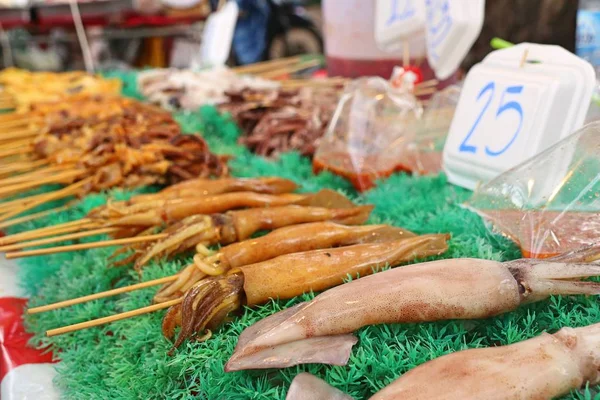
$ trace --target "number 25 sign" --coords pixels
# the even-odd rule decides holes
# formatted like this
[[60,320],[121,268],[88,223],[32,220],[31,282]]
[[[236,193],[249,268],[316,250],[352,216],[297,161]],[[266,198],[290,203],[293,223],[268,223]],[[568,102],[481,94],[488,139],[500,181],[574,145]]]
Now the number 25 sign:
[[479,64],[472,68],[466,77],[444,149],[443,163],[450,182],[472,189],[480,182],[485,182],[542,151],[579,128],[583,123],[590,102],[596,74],[590,64],[557,46],[524,43],[510,48],[493,52]]

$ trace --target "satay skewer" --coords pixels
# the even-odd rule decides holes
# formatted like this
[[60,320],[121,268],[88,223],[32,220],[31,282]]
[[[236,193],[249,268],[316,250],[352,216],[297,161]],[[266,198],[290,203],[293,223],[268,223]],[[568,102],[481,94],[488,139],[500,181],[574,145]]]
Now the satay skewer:
[[170,276],[151,280],[123,287],[105,291],[64,301],[27,309],[27,314],[35,314],[54,310],[99,299],[110,297],[150,287],[172,282],[178,279],[178,273]]
[[68,171],[62,173],[47,177],[43,177],[39,179],[34,182],[28,182],[16,184],[0,188],[0,197],[11,195],[16,193],[35,188],[41,186],[45,184],[54,183],[62,183],[73,179],[85,173],[85,171],[80,169]]
[[182,302],[183,298],[176,299],[163,303],[157,304],[118,314],[89,321],[71,325],[65,327],[48,330],[45,334],[49,337],[85,329],[121,320],[149,313],[176,305]]
[[5,254],[6,259],[13,259],[18,258],[53,254],[73,251],[107,247],[153,241],[166,238],[168,234],[161,233],[157,234],[110,240],[79,244],[32,250],[17,252],[11,252]]
[[0,229],[4,229],[12,226],[37,219],[51,214],[55,214],[60,212],[65,211],[71,208],[74,203],[71,202],[63,206],[55,208],[29,215],[17,218],[11,219],[11,220],[0,223]]
[[60,172],[65,172],[69,170],[73,170],[74,166],[73,163],[69,165],[55,165],[22,174],[11,176],[6,178],[0,179],[0,187],[4,187],[5,185],[9,185],[31,181],[38,179],[42,177],[47,177],[55,175]]
[[58,236],[41,239],[25,242],[20,242],[15,244],[0,246],[0,252],[5,252],[15,250],[42,245],[64,241],[82,238],[104,234],[114,233],[120,229],[118,228],[112,227],[103,228],[93,229],[87,231],[74,233]]
[[89,220],[78,220],[56,225],[37,229],[30,231],[23,232],[0,238],[0,245],[4,246],[24,241],[37,239],[59,234],[69,233],[87,228],[95,225],[93,221]]
[[22,199],[22,203],[4,214],[0,215],[0,222],[5,221],[22,213],[29,210],[51,201],[57,200],[78,194],[83,188],[86,185],[93,179],[93,177],[89,177],[74,183],[62,189],[53,192],[35,196],[35,200],[27,201],[31,198]]

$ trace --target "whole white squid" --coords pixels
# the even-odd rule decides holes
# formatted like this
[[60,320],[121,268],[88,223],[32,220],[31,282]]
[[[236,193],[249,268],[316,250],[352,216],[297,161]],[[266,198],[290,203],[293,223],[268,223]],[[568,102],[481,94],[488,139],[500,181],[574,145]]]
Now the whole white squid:
[[[596,384],[600,381],[600,323],[580,328],[564,328],[552,335],[545,333],[537,337],[507,346],[465,350],[446,355],[425,363],[406,373],[369,399],[376,400],[549,400],[568,393],[571,390],[582,387],[585,383]],[[322,400],[349,399],[349,397],[319,379],[308,374],[299,374],[292,382],[286,400],[309,399]]]
[[357,340],[351,333],[363,326],[386,323],[409,323],[455,319],[471,319],[486,318],[514,310],[522,304],[539,301],[553,295],[600,294],[600,283],[577,280],[592,276],[600,276],[600,266],[592,264],[572,264],[564,262],[581,262],[598,252],[598,248],[589,248],[553,258],[551,262],[527,259],[504,262],[475,259],[456,259],[427,262],[384,271],[328,290],[308,302],[304,302],[263,319],[242,332],[233,355],[225,366],[225,371],[286,367],[309,362],[345,365]]

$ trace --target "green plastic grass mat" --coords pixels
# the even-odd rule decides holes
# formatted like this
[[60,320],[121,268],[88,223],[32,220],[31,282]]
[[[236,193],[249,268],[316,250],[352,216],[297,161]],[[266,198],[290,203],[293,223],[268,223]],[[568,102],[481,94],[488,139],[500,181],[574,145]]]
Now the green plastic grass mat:
[[[248,309],[217,331],[210,340],[202,343],[189,342],[181,346],[173,357],[166,356],[171,345],[161,334],[162,311],[53,338],[44,337],[45,330],[149,305],[156,288],[149,289],[28,317],[25,324],[36,335],[31,342],[42,347],[50,346],[61,360],[56,383],[67,399],[284,399],[291,381],[299,372],[309,371],[358,399],[366,398],[415,366],[441,355],[462,349],[514,343],[565,326],[582,326],[600,321],[600,308],[595,297],[555,297],[488,320],[370,326],[357,332],[359,339],[347,366],[307,365],[279,370],[225,373],[222,368],[232,352],[241,331],[256,321],[281,309],[312,297],[305,295],[287,302],[273,301],[261,307]],[[277,162],[268,162],[236,144],[238,129],[228,118],[207,107],[197,113],[179,114],[177,118],[188,132],[202,131],[215,151],[235,154],[237,158],[230,163],[235,176],[256,176],[277,175],[291,178],[301,184],[304,191],[314,191],[323,188],[335,188],[354,196],[358,201],[376,205],[371,222],[387,222],[421,233],[448,232],[452,234],[449,251],[443,257],[477,257],[498,260],[518,259],[520,253],[513,243],[488,231],[479,217],[459,206],[471,193],[448,184],[445,177],[411,177],[404,174],[394,175],[363,195],[357,195],[346,181],[329,173],[313,176],[310,160],[293,153],[283,155]],[[113,249],[89,250],[20,260],[23,285],[33,297],[29,305],[37,306],[138,282],[137,274],[126,268],[107,268],[107,257]],[[107,196],[127,197],[132,194],[114,190],[107,194],[89,195],[73,209],[13,229],[19,231],[83,217],[88,210],[106,200]],[[189,260],[177,260],[168,262],[155,262],[144,270],[143,280],[148,280],[174,273]],[[595,391],[586,388],[564,398],[570,399],[592,399]]]

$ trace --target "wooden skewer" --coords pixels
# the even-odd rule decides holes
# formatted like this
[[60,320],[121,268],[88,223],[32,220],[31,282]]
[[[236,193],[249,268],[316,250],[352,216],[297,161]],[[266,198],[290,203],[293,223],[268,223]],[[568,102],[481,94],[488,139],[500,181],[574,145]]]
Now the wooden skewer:
[[313,86],[320,87],[320,86],[325,87],[342,85],[350,81],[349,79],[343,78],[331,78],[327,79],[305,79],[289,80],[281,81],[282,87],[300,87],[304,86],[313,87]]
[[32,153],[32,149],[30,145],[26,145],[22,146],[11,148],[4,150],[0,150],[0,158],[17,155],[23,155],[27,154]]
[[306,69],[317,66],[321,64],[321,60],[316,59],[289,67],[285,67],[264,73],[258,74],[257,75],[263,78],[268,79],[273,79],[287,74],[291,74]]
[[93,220],[83,219],[81,220],[73,221],[65,223],[46,227],[19,233],[0,238],[0,245],[3,246],[24,241],[42,238],[58,234],[69,233],[87,228],[94,224]]
[[0,133],[0,139],[1,141],[5,141],[27,137],[31,137],[35,136],[39,134],[39,131],[34,129],[29,128],[25,128],[27,129],[16,130],[9,132],[4,133]]
[[59,302],[43,306],[28,309],[27,314],[34,314],[67,307],[78,304],[90,301],[113,296],[137,290],[162,284],[174,281],[178,278],[178,275],[173,275],[132,285],[106,291],[69,300]]
[[22,119],[14,119],[4,122],[0,122],[0,132],[4,131],[6,129],[18,127],[23,127],[24,125],[28,125],[31,121],[28,119],[24,118]]
[[29,145],[33,142],[31,138],[23,138],[25,139],[16,140],[1,144],[0,145],[0,149],[6,149],[18,147],[25,145]]
[[120,228],[113,227],[104,228],[94,229],[87,231],[69,234],[42,239],[35,240],[27,242],[20,242],[16,244],[8,245],[4,246],[0,246],[0,251],[4,252],[42,245],[64,241],[99,235],[103,234],[116,232]]
[[12,112],[14,113],[9,113],[1,114],[0,117],[0,121],[4,122],[5,121],[10,121],[10,120],[26,118],[28,117],[28,114],[26,113],[22,113]]
[[8,259],[12,259],[26,257],[53,254],[73,251],[107,247],[118,245],[131,244],[162,239],[168,236],[167,232],[158,234],[143,236],[120,239],[109,240],[90,243],[63,246],[41,249],[32,250],[17,252],[6,253],[5,257]]
[[105,324],[141,315],[149,313],[176,305],[182,302],[184,298],[180,298],[169,301],[118,314],[93,320],[75,324],[60,328],[52,329],[47,331],[46,334],[49,337],[80,330]]
[[35,160],[37,161],[26,162],[24,161],[1,167],[0,168],[0,175],[3,175],[9,173],[22,172],[31,170],[40,167],[44,166],[48,164],[48,160]]
[[0,222],[7,220],[16,216],[23,212],[34,208],[38,206],[54,200],[62,199],[79,193],[84,186],[91,181],[93,177],[90,177],[74,183],[62,189],[49,193],[45,193],[41,195],[35,195],[36,199],[32,201],[27,201],[30,197],[25,199],[26,201],[21,204],[12,208],[12,209],[4,214],[0,215]]
[[291,57],[278,59],[255,63],[248,65],[236,67],[232,68],[231,70],[239,74],[251,74],[261,72],[265,72],[273,69],[276,67],[278,68],[286,65],[290,65],[301,61],[302,57],[300,56]]
[[74,165],[55,165],[30,172],[23,174],[2,179],[0,179],[0,187],[5,185],[9,185],[35,180],[48,175],[52,176],[58,172],[62,172],[66,170],[72,170],[74,167]]
[[54,175],[49,177],[44,177],[33,182],[22,183],[0,188],[0,197],[12,194],[26,190],[31,189],[50,183],[60,183],[76,177],[86,172],[83,170],[75,170],[73,171],[69,171],[59,174]]
[[71,207],[72,203],[67,204],[67,205],[48,210],[36,213],[21,217],[12,219],[11,220],[0,223],[0,229],[2,229],[33,220],[52,214],[55,214],[67,210]]
[[431,80],[424,81],[419,83],[414,86],[418,89],[432,86],[437,86],[439,82],[437,79],[429,79]]
[[436,92],[438,88],[434,87],[430,87],[430,88],[419,89],[415,89],[413,93],[417,96],[421,96],[431,94]]

